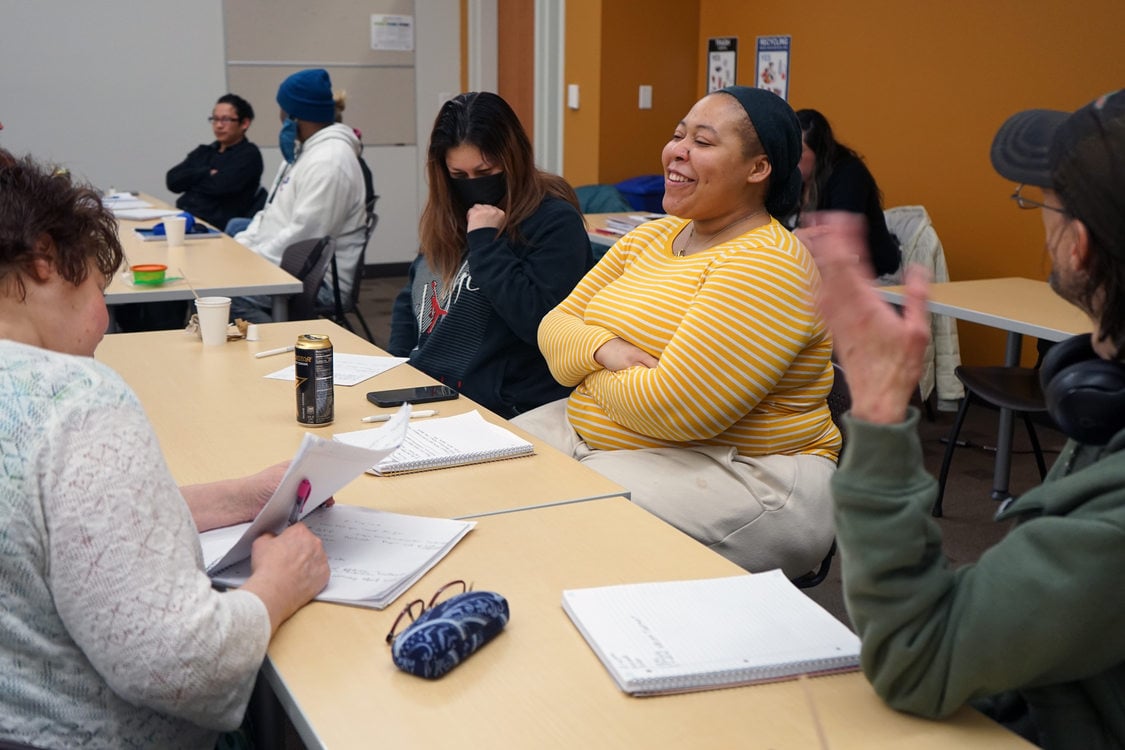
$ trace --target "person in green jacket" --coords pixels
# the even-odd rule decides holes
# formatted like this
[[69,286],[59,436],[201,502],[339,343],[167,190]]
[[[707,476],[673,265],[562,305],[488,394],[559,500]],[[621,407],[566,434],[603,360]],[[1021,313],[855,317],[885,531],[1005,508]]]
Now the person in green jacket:
[[819,216],[809,244],[823,276],[821,307],[834,336],[836,354],[848,377],[854,404],[845,420],[848,448],[832,481],[846,606],[862,642],[862,668],[878,694],[895,709],[930,717],[945,717],[966,703],[986,708],[1005,707],[1022,714],[1022,734],[1047,748],[1125,748],[1125,436],[1125,239],[1125,90],[1102,97],[1072,114],[1043,110],[1024,111],[1008,119],[993,140],[992,162],[999,175],[1021,184],[1013,196],[1019,207],[1040,209],[1051,264],[1051,288],[1090,315],[1094,334],[1058,344],[1041,366],[1050,411],[1071,438],[1043,484],[1003,506],[997,517],[1019,522],[976,563],[954,569],[943,556],[939,529],[929,516],[937,482],[924,471],[915,408],[907,406],[917,385],[929,332],[926,309],[927,280],[916,271],[907,275],[907,300],[901,316],[877,297],[865,262],[863,222],[850,215]]

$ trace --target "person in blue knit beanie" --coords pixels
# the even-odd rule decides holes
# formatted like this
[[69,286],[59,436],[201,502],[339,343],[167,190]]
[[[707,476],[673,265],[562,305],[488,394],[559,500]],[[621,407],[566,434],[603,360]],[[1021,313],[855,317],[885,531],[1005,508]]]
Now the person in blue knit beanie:
[[[265,207],[255,215],[246,229],[235,235],[235,239],[276,265],[280,265],[285,249],[298,241],[329,236],[334,238],[341,297],[347,298],[355,281],[357,265],[362,263],[366,240],[366,188],[359,161],[361,146],[353,128],[336,122],[336,107],[329,73],[322,69],[306,69],[290,75],[281,83],[276,96],[282,125],[279,135],[279,144],[284,160],[272,185]],[[253,322],[272,321],[272,300],[267,296],[237,297],[232,301],[231,316]],[[333,299],[332,275],[329,271],[319,292],[318,303],[330,305]]]

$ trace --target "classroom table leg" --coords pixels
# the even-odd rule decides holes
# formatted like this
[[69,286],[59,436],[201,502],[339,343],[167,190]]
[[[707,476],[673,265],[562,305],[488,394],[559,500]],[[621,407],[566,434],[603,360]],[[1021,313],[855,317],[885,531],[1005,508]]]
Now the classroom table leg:
[[272,295],[272,318],[274,322],[283,322],[288,320],[288,295]]

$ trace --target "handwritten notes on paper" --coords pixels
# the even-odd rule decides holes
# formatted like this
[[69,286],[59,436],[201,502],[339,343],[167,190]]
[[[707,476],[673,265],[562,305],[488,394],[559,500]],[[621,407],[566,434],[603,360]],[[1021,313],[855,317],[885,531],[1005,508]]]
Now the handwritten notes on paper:
[[[329,508],[323,508],[304,519],[309,529],[322,540],[331,571],[328,586],[317,596],[317,600],[359,605],[382,609],[391,603],[447,554],[475,526],[474,522],[396,514],[363,507],[337,504]],[[212,577],[217,584],[232,586],[241,584],[250,574],[250,564],[247,560]]]

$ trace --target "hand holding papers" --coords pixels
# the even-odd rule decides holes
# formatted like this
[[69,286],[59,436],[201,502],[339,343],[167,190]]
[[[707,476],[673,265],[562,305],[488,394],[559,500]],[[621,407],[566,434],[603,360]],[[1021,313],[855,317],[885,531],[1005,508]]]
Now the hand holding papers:
[[386,434],[362,447],[344,445],[306,433],[297,453],[274,493],[255,519],[250,523],[220,529],[201,535],[206,570],[211,573],[248,558],[253,541],[264,532],[280,533],[289,523],[294,501],[303,481],[310,483],[302,511],[294,521],[305,517],[376,462],[393,452],[401,444],[409,419],[409,408],[401,410],[386,426]]
[[338,504],[315,512],[326,500],[376,462],[397,449],[404,436],[409,419],[409,406],[403,406],[380,433],[384,433],[363,447],[345,445],[306,434],[300,449],[270,500],[252,523],[214,530],[201,535],[206,569],[216,584],[228,586],[240,586],[251,574],[249,555],[253,540],[266,531],[277,533],[300,519],[321,539],[331,570],[329,584],[315,599],[383,609],[430,569],[475,526],[473,522],[409,516]]

